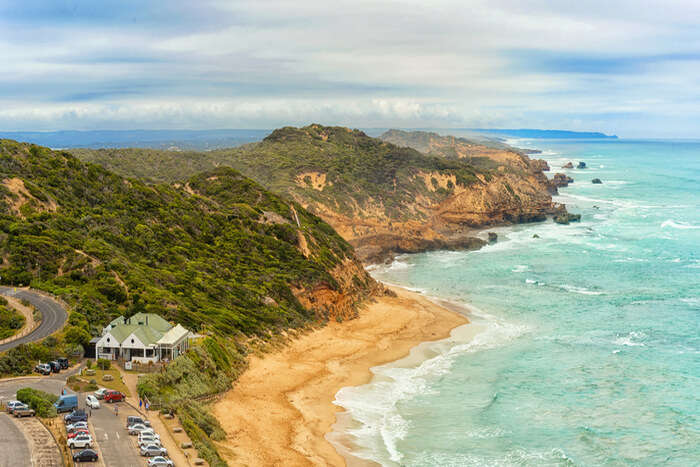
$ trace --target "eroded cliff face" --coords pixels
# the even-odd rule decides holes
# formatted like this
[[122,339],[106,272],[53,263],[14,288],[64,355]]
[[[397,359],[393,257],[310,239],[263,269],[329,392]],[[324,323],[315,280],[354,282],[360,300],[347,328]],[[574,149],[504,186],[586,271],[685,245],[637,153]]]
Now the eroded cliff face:
[[486,243],[483,239],[476,237],[477,230],[486,227],[504,224],[543,221],[549,215],[562,211],[563,207],[553,204],[547,179],[541,172],[533,171],[517,174],[507,172],[497,173],[492,176],[479,176],[479,182],[464,186],[455,181],[454,177],[436,173],[417,172],[413,177],[423,181],[428,191],[434,195],[440,192],[439,196],[432,197],[417,193],[413,201],[403,207],[414,216],[393,216],[381,200],[370,199],[362,203],[355,199],[355,208],[349,215],[340,212],[333,207],[318,201],[310,201],[302,195],[296,194],[295,198],[308,209],[321,217],[354,247],[358,256],[365,262],[380,262],[401,253],[411,253],[441,249],[478,249]]
[[356,318],[361,304],[372,297],[386,293],[385,287],[372,279],[359,261],[355,259],[348,259],[333,269],[331,274],[340,287],[336,287],[328,283],[321,283],[309,288],[291,288],[294,295],[305,308],[314,312],[321,318],[342,321]]

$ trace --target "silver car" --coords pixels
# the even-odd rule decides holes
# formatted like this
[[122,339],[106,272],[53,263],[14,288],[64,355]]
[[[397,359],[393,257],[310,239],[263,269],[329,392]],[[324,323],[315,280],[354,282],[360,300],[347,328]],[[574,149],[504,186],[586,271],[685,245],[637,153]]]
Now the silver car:
[[157,456],[167,456],[167,451],[163,446],[152,444],[147,446],[141,447],[140,452],[142,456],[152,457]]
[[154,458],[148,460],[147,464],[149,467],[153,466],[157,466],[174,467],[174,463],[173,461],[161,456],[156,456],[158,457],[152,457]]

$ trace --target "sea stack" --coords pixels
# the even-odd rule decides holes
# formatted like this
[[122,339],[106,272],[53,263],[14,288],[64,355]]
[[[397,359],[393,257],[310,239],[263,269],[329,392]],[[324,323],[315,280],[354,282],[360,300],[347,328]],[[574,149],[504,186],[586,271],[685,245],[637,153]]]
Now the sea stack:
[[574,167],[572,162],[567,162],[569,163],[564,164],[561,168],[569,169],[573,169]]
[[578,169],[585,169],[587,168],[586,163],[581,161],[581,162],[578,163],[577,168]]
[[597,178],[593,178],[595,179],[592,179],[592,183],[595,184],[602,184],[602,183],[601,179]]

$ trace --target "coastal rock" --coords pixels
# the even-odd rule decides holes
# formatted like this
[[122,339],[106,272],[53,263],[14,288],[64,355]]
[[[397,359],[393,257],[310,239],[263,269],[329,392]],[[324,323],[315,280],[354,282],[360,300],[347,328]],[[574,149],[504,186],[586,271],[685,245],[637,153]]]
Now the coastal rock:
[[595,179],[592,179],[592,183],[595,184],[602,184],[602,183],[601,179],[597,178],[593,178]]
[[561,168],[569,169],[573,169],[574,167],[572,162],[567,162],[569,163],[564,164]]
[[581,214],[576,214],[568,213],[569,212],[561,214],[555,216],[554,221],[559,224],[567,225],[571,222],[579,222],[581,218]]
[[581,161],[582,162],[579,162],[576,168],[579,169],[585,169],[587,168],[586,163]]
[[532,159],[530,162],[530,167],[535,171],[542,171],[540,172],[548,171],[551,169],[550,168],[547,162],[547,161],[540,159]]
[[532,238],[536,238],[538,239],[541,237],[537,234],[533,234]]
[[569,183],[573,183],[574,181],[572,178],[563,173],[556,173],[550,183],[555,187],[564,187],[568,186]]
[[498,237],[498,236],[496,233],[492,232],[488,232],[488,242],[490,243],[494,243],[497,241]]

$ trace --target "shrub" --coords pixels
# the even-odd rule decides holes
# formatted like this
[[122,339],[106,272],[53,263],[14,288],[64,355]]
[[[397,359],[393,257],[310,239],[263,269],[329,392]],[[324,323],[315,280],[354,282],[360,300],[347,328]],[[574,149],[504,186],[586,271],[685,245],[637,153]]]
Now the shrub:
[[93,361],[90,359],[88,359],[86,363],[86,367],[87,369],[91,369],[93,365]]
[[45,418],[55,417],[57,415],[56,410],[53,404],[58,398],[58,396],[42,391],[29,388],[23,388],[18,390],[16,394],[18,400],[28,405],[35,410],[37,416]]
[[109,370],[111,367],[111,363],[109,360],[101,358],[97,360],[97,367],[102,370]]

